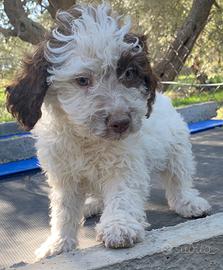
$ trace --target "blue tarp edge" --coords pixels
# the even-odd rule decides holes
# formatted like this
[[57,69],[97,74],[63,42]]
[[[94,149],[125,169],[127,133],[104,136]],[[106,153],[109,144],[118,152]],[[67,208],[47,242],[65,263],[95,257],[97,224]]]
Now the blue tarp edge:
[[0,176],[1,178],[5,176],[13,175],[19,173],[35,170],[40,170],[40,166],[37,158],[36,157],[32,157],[32,158],[24,160],[15,161],[3,164],[0,164]]

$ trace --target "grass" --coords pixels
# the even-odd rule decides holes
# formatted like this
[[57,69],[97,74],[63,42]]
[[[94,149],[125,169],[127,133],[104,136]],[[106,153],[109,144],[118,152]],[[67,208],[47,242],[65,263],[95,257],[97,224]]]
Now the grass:
[[[223,119],[223,89],[220,89],[214,92],[205,92],[198,94],[194,94],[188,97],[181,98],[173,97],[172,97],[172,101],[174,106],[176,107],[180,107],[190,105],[192,104],[206,102],[210,101],[214,101],[218,103],[219,107],[218,111],[217,112],[217,119]],[[171,97],[172,95],[172,92],[167,93],[167,95]]]
[[[184,106],[188,105],[210,101],[214,101],[218,103],[218,104],[222,104],[223,102],[223,89],[213,92],[204,92],[199,94],[195,94],[188,97],[180,98],[172,98],[173,104],[176,107]],[[169,95],[171,98],[171,93]]]
[[219,119],[223,119],[223,106],[222,106],[218,109],[217,113],[217,117],[215,118]]

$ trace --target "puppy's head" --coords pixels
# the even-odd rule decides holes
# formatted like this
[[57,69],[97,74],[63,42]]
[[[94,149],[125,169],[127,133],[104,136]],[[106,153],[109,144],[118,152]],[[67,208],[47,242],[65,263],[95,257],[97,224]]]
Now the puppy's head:
[[46,95],[52,95],[56,97],[56,103],[83,136],[98,136],[108,139],[117,139],[124,138],[131,133],[137,132],[141,126],[142,118],[150,115],[155,97],[155,89],[158,82],[151,69],[147,56],[147,50],[145,37],[130,32],[131,23],[128,19],[121,23],[121,17],[113,14],[108,4],[102,4],[96,7],[90,6],[74,6],[70,10],[57,12],[57,26],[46,40],[38,49],[24,64],[24,72],[13,85],[7,88],[7,108],[27,129],[32,129],[35,124],[41,116],[41,106]]

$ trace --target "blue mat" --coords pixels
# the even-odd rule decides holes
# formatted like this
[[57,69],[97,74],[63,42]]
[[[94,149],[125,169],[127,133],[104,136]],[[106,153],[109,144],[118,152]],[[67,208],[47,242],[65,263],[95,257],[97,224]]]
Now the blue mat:
[[30,132],[24,132],[22,133],[17,133],[13,134],[15,133],[8,135],[0,135],[0,140],[1,140],[14,137],[19,137],[23,136],[30,135]]
[[7,176],[12,175],[19,173],[31,171],[36,170],[40,170],[40,166],[37,158],[35,157],[32,158],[24,160],[15,161],[3,164],[0,164],[0,178]]
[[[25,160],[16,161],[3,164],[0,164],[0,177],[13,175],[19,173],[26,172],[34,170],[40,170],[40,166],[36,157],[34,157],[29,159]],[[205,121],[198,122],[196,123],[188,124],[189,129],[191,134],[197,133],[203,131],[217,127],[223,126],[223,120],[207,120]],[[24,136],[28,134],[30,134],[26,132],[22,134],[15,134],[4,136],[0,136],[0,139],[7,138],[14,136]]]
[[195,122],[197,123],[188,124],[189,130],[190,128],[190,133],[192,134],[200,132],[207,130],[212,129],[216,127],[220,127],[223,126],[223,120],[204,120],[206,121]]

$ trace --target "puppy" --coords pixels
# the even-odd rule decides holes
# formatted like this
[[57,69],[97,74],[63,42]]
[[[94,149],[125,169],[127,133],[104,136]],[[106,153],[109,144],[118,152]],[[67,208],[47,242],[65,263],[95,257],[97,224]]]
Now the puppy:
[[99,223],[96,227],[97,239],[104,242],[105,246],[111,248],[130,247],[143,240],[145,219],[144,204],[149,193],[151,175],[158,174],[162,177],[166,192],[166,197],[170,208],[183,217],[197,217],[205,215],[210,209],[208,202],[199,196],[198,191],[193,188],[192,177],[195,170],[187,126],[172,106],[168,98],[156,92],[157,78],[153,73],[147,55],[146,37],[131,33],[131,21],[115,14],[107,4],[104,3],[95,7],[90,5],[76,6],[67,11],[59,11],[56,17],[57,25],[43,43],[39,46],[34,54],[25,59],[23,71],[15,82],[7,88],[7,108],[27,130],[32,130],[36,138],[37,154],[42,168],[45,172],[50,187],[51,217],[51,233],[48,239],[36,252],[38,258],[69,251],[77,246],[77,233],[81,218],[84,213],[84,205],[87,198],[92,197],[91,202],[86,205],[91,213],[103,211]]

